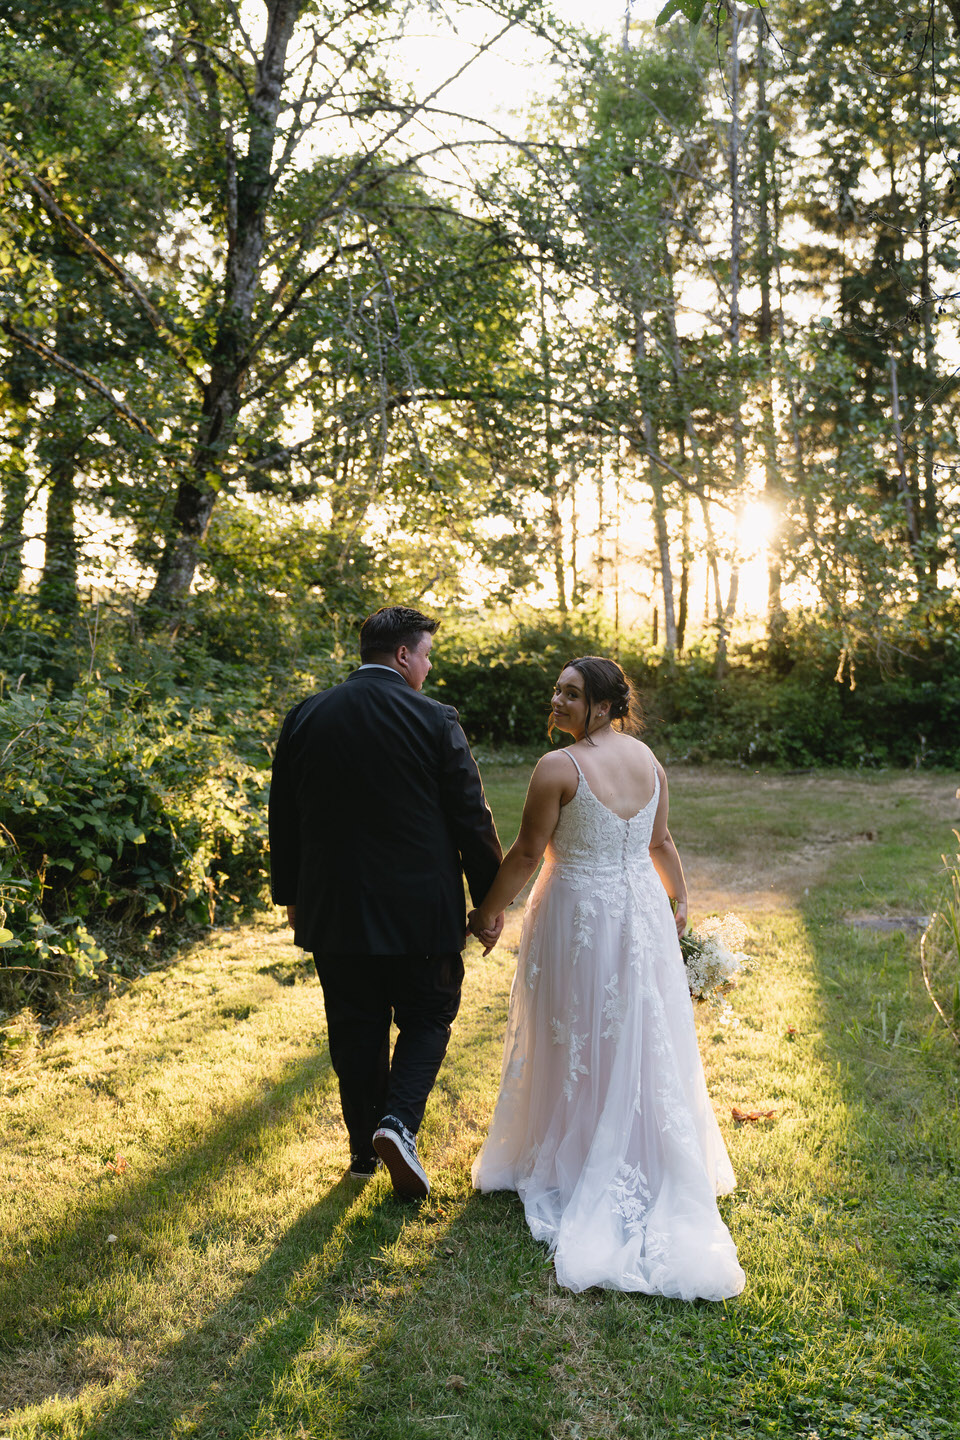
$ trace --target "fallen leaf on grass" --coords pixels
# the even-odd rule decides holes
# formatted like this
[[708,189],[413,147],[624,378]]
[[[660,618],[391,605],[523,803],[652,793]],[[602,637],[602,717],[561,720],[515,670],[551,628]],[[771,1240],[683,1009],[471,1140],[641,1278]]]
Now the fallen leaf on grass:
[[467,1382],[464,1376],[455,1374],[448,1377],[446,1383],[449,1388],[459,1391],[464,1391],[467,1387]]
[[776,1113],[774,1109],[766,1110],[755,1109],[751,1110],[744,1110],[737,1106],[733,1106],[731,1111],[732,1117],[737,1123],[752,1122],[773,1119]]
[[106,1168],[116,1174],[121,1174],[126,1170],[128,1163],[125,1157],[118,1154],[113,1161],[106,1162]]
[[797,1027],[791,1024],[787,1026],[786,1033],[788,1040],[794,1040],[798,1033]]

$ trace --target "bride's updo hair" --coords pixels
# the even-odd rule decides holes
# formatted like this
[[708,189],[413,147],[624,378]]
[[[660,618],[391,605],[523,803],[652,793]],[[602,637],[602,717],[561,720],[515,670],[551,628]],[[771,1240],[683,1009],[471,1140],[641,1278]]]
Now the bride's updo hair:
[[[562,669],[575,668],[582,679],[586,704],[585,737],[590,744],[589,729],[595,705],[605,701],[609,702],[611,719],[620,730],[639,735],[643,728],[642,709],[635,689],[620,665],[615,661],[595,655],[568,660]],[[551,734],[555,726],[552,715],[548,729]]]

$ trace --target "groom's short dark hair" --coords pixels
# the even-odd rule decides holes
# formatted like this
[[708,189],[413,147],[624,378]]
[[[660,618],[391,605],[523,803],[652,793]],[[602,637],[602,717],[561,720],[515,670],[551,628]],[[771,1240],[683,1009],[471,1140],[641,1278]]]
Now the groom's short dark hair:
[[424,633],[434,634],[440,622],[409,607],[397,605],[380,608],[366,619],[360,629],[360,654],[362,663],[368,663],[378,656],[394,656],[402,644],[413,649],[419,644]]

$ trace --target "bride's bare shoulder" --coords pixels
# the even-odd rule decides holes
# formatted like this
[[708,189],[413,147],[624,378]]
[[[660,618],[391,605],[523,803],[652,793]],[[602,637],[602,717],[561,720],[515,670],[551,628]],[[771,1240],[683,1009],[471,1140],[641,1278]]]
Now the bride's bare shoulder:
[[575,767],[569,756],[565,755],[564,748],[548,752],[541,756],[536,765],[534,772],[548,779],[566,779],[570,773],[574,772]]
[[563,749],[545,753],[538,762],[531,777],[531,787],[544,792],[559,796],[561,803],[566,803],[576,791],[579,781],[578,766],[565,754]]

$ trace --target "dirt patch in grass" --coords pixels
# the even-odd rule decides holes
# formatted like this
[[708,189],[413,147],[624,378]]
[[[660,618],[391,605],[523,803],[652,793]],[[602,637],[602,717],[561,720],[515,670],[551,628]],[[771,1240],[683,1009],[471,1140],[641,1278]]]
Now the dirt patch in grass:
[[[960,824],[960,803],[954,775],[883,772],[868,777],[822,772],[803,775],[741,772],[678,766],[670,768],[671,828],[680,849],[695,912],[702,914],[732,908],[761,912],[779,910],[814,889],[854,855],[886,842],[903,843],[903,814],[916,815],[918,800],[931,832],[942,831],[946,847],[952,829]],[[750,797],[756,800],[756,820],[751,824]]]

